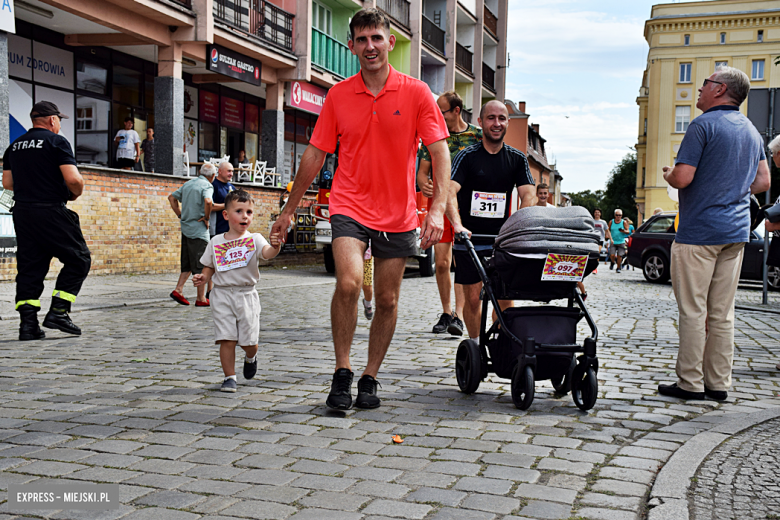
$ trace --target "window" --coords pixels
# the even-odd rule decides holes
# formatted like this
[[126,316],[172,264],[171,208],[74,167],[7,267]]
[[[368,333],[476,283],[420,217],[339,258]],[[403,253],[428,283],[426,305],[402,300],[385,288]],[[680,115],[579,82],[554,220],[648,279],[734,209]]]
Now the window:
[[764,32],[763,30],[758,30],[757,35],[757,42],[763,42]]
[[109,162],[109,140],[114,136],[109,136],[110,108],[110,102],[86,96],[76,96],[76,159],[78,163],[94,164],[108,166]]
[[764,60],[752,60],[752,75],[751,80],[764,80]]
[[643,233],[659,233],[674,232],[670,230],[674,223],[674,216],[666,216],[664,217],[660,217],[652,222],[645,229],[641,229]]
[[644,118],[644,133],[643,135],[647,136],[647,118]]
[[715,70],[716,70],[720,67],[726,67],[728,66],[728,62],[726,61],[716,61],[715,64]]
[[107,78],[107,69],[103,67],[90,63],[84,62],[79,60],[76,65],[77,73],[77,88],[99,94],[106,94]]
[[141,86],[143,79],[143,73],[118,65],[114,65],[113,70],[113,100],[123,104],[139,106],[141,102]]
[[312,26],[316,29],[329,36],[332,36],[332,14],[331,10],[323,5],[313,1],[313,14],[312,12],[313,19]]
[[642,185],[643,189],[645,187],[646,179],[646,169],[644,166],[642,169]]
[[689,46],[690,44],[690,35],[686,34],[685,36],[684,34],[684,44],[685,46]]
[[675,123],[675,133],[685,133],[689,127],[691,107],[689,106],[676,106]]
[[680,68],[679,83],[691,83],[691,73],[692,63],[680,63]]
[[94,126],[94,109],[93,105],[88,107],[77,107],[77,130],[92,130]]
[[725,44],[726,42],[726,34],[727,33],[723,32],[721,33],[720,34],[720,44]]

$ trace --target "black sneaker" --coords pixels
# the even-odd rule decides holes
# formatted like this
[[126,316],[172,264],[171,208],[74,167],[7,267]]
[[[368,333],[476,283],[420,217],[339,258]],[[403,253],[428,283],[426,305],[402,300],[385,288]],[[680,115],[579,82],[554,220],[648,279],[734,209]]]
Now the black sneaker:
[[235,393],[237,390],[237,383],[234,379],[230,378],[226,378],[223,382],[221,386],[220,391],[224,392]]
[[438,321],[433,327],[432,332],[436,334],[443,333],[447,330],[450,324],[452,323],[453,318],[452,314],[442,313]]
[[687,391],[678,387],[676,382],[670,385],[660,384],[658,386],[658,393],[665,396],[669,396],[689,400],[704,400],[705,394],[704,392],[697,392]]
[[247,362],[245,357],[243,368],[243,375],[245,379],[249,380],[253,379],[256,374],[257,370],[257,359],[256,356],[254,362]]
[[329,408],[343,410],[351,409],[352,404],[351,389],[354,373],[348,369],[343,368],[336,370],[333,376],[330,394],[326,400],[326,404]]
[[721,390],[711,390],[705,386],[704,391],[706,397],[719,401],[723,401],[727,400],[728,396],[727,391]]
[[377,387],[379,384],[373,376],[363,375],[359,380],[357,384],[358,392],[357,398],[354,405],[358,408],[371,409],[378,408],[381,404],[381,400],[376,396]]
[[613,270],[615,265],[614,263],[610,262],[610,270]]
[[447,330],[451,335],[458,336],[462,336],[464,329],[464,324],[457,316],[453,316],[452,321],[448,327],[447,326]]

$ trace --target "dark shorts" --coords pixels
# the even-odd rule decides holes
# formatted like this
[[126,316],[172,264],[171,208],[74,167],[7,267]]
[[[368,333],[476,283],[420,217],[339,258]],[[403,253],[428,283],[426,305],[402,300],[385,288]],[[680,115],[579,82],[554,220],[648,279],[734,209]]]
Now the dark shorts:
[[181,250],[181,272],[191,272],[194,274],[200,274],[204,266],[201,264],[200,259],[205,251],[208,244],[208,242],[202,239],[192,239],[182,235]]
[[332,239],[343,237],[357,238],[367,244],[371,243],[372,256],[378,258],[401,258],[416,255],[418,251],[417,242],[417,234],[415,230],[397,233],[376,231],[361,224],[352,218],[342,215],[332,215],[331,219]]
[[[455,263],[455,284],[470,285],[482,282],[477,268],[468,251],[460,250],[453,250],[453,256]],[[481,250],[475,251],[480,258],[491,258],[493,253],[492,249]]]
[[134,159],[124,158],[118,158],[116,161],[116,167],[119,168],[134,168],[135,164],[135,160]]

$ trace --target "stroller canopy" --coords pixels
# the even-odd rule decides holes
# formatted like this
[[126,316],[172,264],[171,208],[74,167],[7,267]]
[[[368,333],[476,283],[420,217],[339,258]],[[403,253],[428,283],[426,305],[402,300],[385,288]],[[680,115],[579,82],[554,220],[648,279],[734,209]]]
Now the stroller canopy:
[[579,206],[563,207],[548,207],[533,206],[520,209],[512,214],[502,227],[496,239],[494,247],[512,254],[533,254],[546,253],[573,254],[598,254],[600,246],[600,234],[595,230],[593,218],[585,208]]

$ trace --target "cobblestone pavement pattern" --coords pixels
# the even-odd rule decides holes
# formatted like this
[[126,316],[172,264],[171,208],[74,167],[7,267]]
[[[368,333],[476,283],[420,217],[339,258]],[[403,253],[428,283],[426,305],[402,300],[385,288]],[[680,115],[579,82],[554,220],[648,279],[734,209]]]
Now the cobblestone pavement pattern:
[[[218,392],[221,376],[209,310],[166,303],[76,314],[85,336],[74,338],[47,331],[46,340],[21,344],[16,341],[16,325],[0,327],[0,484],[36,482],[93,482],[120,483],[122,508],[101,513],[78,511],[31,511],[26,517],[68,519],[224,519],[253,518],[306,520],[459,519],[568,519],[635,520],[645,516],[645,498],[658,469],[687,438],[714,425],[760,408],[757,400],[775,397],[780,390],[776,346],[780,338],[774,314],[738,313],[734,385],[729,402],[721,406],[713,401],[685,402],[656,395],[657,382],[672,380],[677,345],[676,310],[670,287],[645,284],[637,270],[616,274],[602,267],[600,274],[588,278],[589,306],[600,327],[599,401],[589,413],[579,412],[568,396],[555,396],[548,382],[537,383],[537,397],[529,411],[518,411],[512,404],[507,381],[490,377],[473,396],[458,392],[452,363],[458,339],[428,334],[438,299],[434,278],[404,280],[394,341],[380,375],[382,408],[335,414],[323,407],[334,365],[328,320],[333,279],[316,272],[322,284],[282,284],[260,292],[263,307],[259,370],[256,380],[246,383],[239,374],[239,391],[229,396]],[[356,368],[365,364],[368,324],[360,317],[353,356]],[[392,433],[405,437],[403,445],[391,444]],[[7,502],[0,503],[0,518],[6,518]]]
[[730,439],[711,453],[699,469],[692,489],[693,515],[694,520],[707,520],[722,519],[739,520],[780,518],[780,476],[777,471],[780,451],[780,438],[777,434],[780,429],[780,418],[761,424]]

